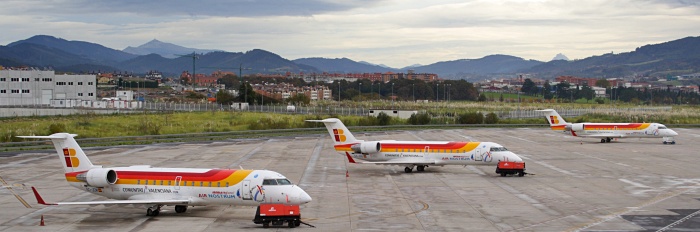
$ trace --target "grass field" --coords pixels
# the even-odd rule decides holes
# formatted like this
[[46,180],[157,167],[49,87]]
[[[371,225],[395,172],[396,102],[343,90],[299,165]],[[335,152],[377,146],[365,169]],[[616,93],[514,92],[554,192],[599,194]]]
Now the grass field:
[[[58,132],[67,132],[81,135],[81,138],[94,138],[147,135],[237,131],[315,127],[323,127],[318,123],[307,123],[303,120],[333,117],[340,118],[347,126],[365,126],[376,125],[376,120],[366,116],[315,115],[213,111],[207,112],[193,112],[103,115],[94,114],[46,117],[20,117],[0,119],[3,126],[0,130],[0,142],[21,141],[16,135],[46,135]],[[431,124],[453,124],[457,116],[469,112],[505,112],[517,110],[533,110],[549,108],[562,109],[611,108],[621,109],[640,107],[633,105],[592,104],[543,103],[524,101],[520,103],[492,102],[450,102],[425,103],[401,102],[394,103],[396,108],[417,110],[431,115]],[[673,110],[640,113],[636,112],[625,113],[623,109],[620,113],[587,115],[565,119],[571,122],[656,122],[668,124],[700,124],[700,107],[686,106],[673,106]],[[527,119],[502,119],[497,123],[506,124],[546,124],[543,118],[531,118]],[[341,104],[370,108],[380,105],[386,108],[387,101],[381,102],[363,102],[359,103],[345,102]],[[392,118],[389,124],[396,125],[408,124],[406,120]]]

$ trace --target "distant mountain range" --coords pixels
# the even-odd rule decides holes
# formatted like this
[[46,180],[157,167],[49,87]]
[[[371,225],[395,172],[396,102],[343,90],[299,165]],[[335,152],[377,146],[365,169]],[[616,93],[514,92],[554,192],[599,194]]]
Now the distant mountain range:
[[[585,77],[615,77],[635,75],[668,76],[700,72],[700,37],[690,37],[658,44],[641,46],[634,51],[617,54],[606,54],[573,61],[555,60],[544,62],[506,55],[491,55],[477,59],[464,59],[439,62],[427,65],[414,65],[398,69],[345,58],[305,58],[289,60],[269,51],[255,49],[245,52],[230,52],[182,47],[174,44],[154,40],[137,47],[128,47],[122,51],[113,49],[94,43],[79,41],[70,41],[46,35],[38,35],[0,47],[0,66],[17,66],[50,67],[58,71],[79,72],[99,71],[106,72],[119,71],[139,73],[145,73],[151,70],[158,70],[169,76],[177,76],[184,71],[192,71],[192,52],[197,53],[195,73],[210,73],[216,70],[224,70],[238,73],[241,66],[244,75],[253,73],[318,72],[370,73],[381,72],[405,72],[409,69],[419,73],[436,73],[442,78],[476,80],[493,77],[501,77],[518,73],[526,73],[543,78],[550,78],[562,75],[571,75]],[[565,58],[557,54],[556,58]]]
[[193,53],[205,54],[210,52],[221,51],[219,50],[213,50],[203,49],[189,48],[153,39],[146,43],[137,47],[132,47],[130,46],[121,51],[137,55],[142,55],[157,54],[163,57],[168,58],[177,58],[181,55],[185,55]]

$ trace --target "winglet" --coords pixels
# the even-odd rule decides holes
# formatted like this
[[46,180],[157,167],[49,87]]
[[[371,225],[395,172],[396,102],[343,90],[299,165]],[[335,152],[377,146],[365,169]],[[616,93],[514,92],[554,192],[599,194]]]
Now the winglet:
[[348,152],[345,152],[347,157],[348,157],[349,162],[352,163],[356,163],[352,157],[350,156]]
[[36,199],[37,199],[38,204],[47,205],[56,205],[58,204],[52,203],[46,203],[43,199],[38,192],[35,187],[31,186],[33,187],[31,187]]

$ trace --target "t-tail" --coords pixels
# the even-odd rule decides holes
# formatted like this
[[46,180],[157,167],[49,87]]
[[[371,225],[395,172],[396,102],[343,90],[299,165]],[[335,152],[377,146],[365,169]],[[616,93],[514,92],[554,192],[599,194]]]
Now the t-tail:
[[557,131],[566,131],[570,130],[566,127],[570,127],[570,124],[568,124],[554,109],[547,109],[543,110],[536,110],[541,112],[545,112],[545,117],[549,124],[551,129]]
[[342,121],[336,118],[327,118],[329,119],[317,120],[305,120],[308,122],[323,122],[326,127],[329,133],[335,144],[340,144],[353,143],[358,141],[352,134],[348,129],[342,122]]
[[21,138],[44,139],[51,139],[58,155],[62,163],[66,173],[71,173],[87,171],[94,167],[81,148],[77,143],[73,137],[77,136],[76,134],[60,133],[56,133],[48,136],[16,136]]

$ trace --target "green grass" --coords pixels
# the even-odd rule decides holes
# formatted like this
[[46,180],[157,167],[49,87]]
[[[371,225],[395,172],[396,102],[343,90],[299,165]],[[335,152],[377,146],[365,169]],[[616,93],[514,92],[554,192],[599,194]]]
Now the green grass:
[[[340,118],[348,126],[365,126],[376,125],[374,121],[364,116],[285,114],[239,112],[211,111],[203,112],[153,113],[145,114],[114,114],[110,115],[88,114],[66,116],[26,117],[0,118],[0,142],[21,141],[16,135],[47,135],[58,131],[79,134],[83,138],[96,138],[130,136],[219,132],[316,127],[323,127],[321,123],[304,123],[305,119],[319,119],[331,117]],[[343,107],[361,107],[367,109],[389,108],[393,105],[397,109],[415,110],[429,113],[432,118],[431,124],[454,124],[456,116],[469,112],[506,112],[519,109],[524,111],[551,108],[557,109],[622,108],[635,108],[640,106],[629,104],[616,105],[591,103],[587,104],[555,103],[544,103],[524,101],[520,103],[490,102],[476,102],[458,101],[425,103],[376,101],[354,102],[340,102]],[[673,106],[672,111],[658,111],[641,113],[632,111],[607,114],[587,115],[565,119],[571,122],[655,122],[669,124],[700,124],[700,106]],[[531,118],[529,119],[500,119],[498,124],[546,124],[544,118]],[[408,125],[406,120],[392,118],[390,125]],[[329,102],[319,102],[319,106],[331,105]],[[49,129],[53,126],[54,132]]]

